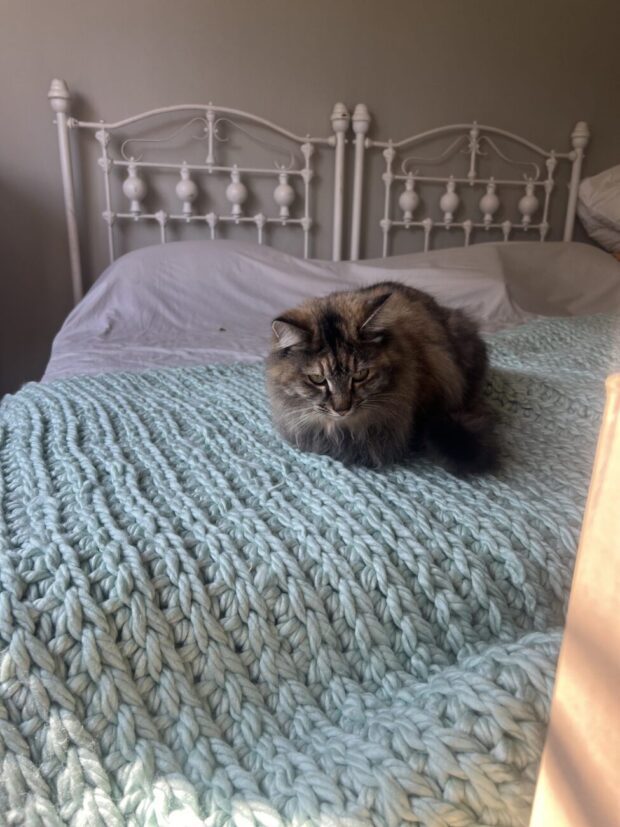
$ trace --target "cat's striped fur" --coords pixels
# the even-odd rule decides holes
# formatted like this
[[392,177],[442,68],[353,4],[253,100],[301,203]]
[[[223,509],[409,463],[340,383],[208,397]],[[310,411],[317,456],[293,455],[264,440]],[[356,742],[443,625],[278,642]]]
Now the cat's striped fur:
[[487,367],[486,347],[473,323],[460,311],[443,308],[429,295],[395,282],[384,282],[356,291],[334,293],[321,299],[309,300],[273,321],[273,343],[267,366],[267,380],[274,422],[283,437],[302,450],[327,454],[344,462],[377,467],[403,460],[415,450],[428,445],[440,453],[454,471],[462,473],[485,471],[494,466],[496,457],[492,418],[482,399]]

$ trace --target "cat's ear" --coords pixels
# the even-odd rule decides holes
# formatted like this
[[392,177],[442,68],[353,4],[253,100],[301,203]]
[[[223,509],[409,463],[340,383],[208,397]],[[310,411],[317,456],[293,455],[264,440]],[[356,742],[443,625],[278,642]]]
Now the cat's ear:
[[360,333],[369,338],[379,338],[389,325],[390,319],[389,320],[391,302],[389,301],[393,294],[389,291],[374,298],[368,302],[365,310],[367,314],[365,319],[360,328]]
[[272,328],[274,335],[274,347],[281,349],[285,349],[302,345],[306,343],[308,339],[308,331],[286,318],[281,317],[276,319],[272,322]]

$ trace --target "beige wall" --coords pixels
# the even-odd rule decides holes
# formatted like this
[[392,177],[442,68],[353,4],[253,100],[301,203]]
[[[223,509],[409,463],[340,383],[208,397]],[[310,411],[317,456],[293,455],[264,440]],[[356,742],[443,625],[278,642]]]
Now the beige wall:
[[71,303],[55,132],[46,96],[51,77],[63,77],[78,96],[79,115],[114,120],[138,110],[190,99],[215,101],[251,110],[299,130],[320,129],[335,99],[351,105],[362,99],[380,119],[381,135],[398,135],[458,119],[488,121],[522,133],[545,145],[566,146],[566,127],[578,119],[588,120],[595,136],[588,154],[587,171],[594,172],[620,161],[620,3],[616,0],[484,0],[307,0],[106,0],[0,0],[0,392],[16,388],[24,381],[40,377],[52,339]]

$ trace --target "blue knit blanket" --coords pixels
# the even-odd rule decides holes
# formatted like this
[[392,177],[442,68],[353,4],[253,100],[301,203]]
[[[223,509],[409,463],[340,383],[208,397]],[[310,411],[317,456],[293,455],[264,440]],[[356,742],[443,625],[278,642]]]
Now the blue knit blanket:
[[86,378],[26,387],[0,405],[0,823],[31,825],[144,825],[266,827],[397,827],[408,824],[461,827],[526,824],[545,732],[562,624],[604,396],[603,377],[620,362],[612,318],[540,321],[493,337],[490,397],[500,417],[504,460],[500,474],[469,481],[458,480],[424,460],[382,472],[345,468],[328,458],[300,454],[282,443],[271,428],[260,367],[218,366]]

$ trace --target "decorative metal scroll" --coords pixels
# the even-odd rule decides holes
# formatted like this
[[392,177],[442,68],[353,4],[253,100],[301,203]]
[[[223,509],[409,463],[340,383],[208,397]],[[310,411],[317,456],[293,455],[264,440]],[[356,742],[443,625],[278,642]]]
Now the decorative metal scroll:
[[[552,196],[556,186],[555,174],[559,161],[572,161],[572,173],[565,219],[564,238],[572,237],[575,205],[583,152],[589,137],[587,124],[580,122],[572,133],[572,151],[564,153],[548,151],[514,134],[493,127],[481,126],[475,123],[449,126],[410,137],[398,142],[382,142],[366,139],[362,148],[381,147],[385,166],[382,177],[385,189],[384,210],[380,223],[383,237],[382,249],[383,257],[388,255],[390,235],[395,228],[422,229],[425,250],[429,250],[433,231],[440,228],[461,231],[464,246],[470,245],[474,230],[498,230],[502,239],[509,240],[517,230],[536,233],[538,239],[543,242],[550,232],[550,211]],[[419,191],[421,185],[434,185],[441,188],[436,202],[442,219],[433,218],[425,209]],[[414,146],[455,133],[456,137],[434,156],[408,152]],[[449,162],[458,169],[457,157],[466,155],[462,170],[447,174],[436,174],[428,168]],[[518,171],[519,175],[481,175],[480,162],[484,157],[487,165]],[[464,190],[481,190],[474,215],[463,197]],[[503,188],[521,191],[515,206],[502,203]],[[353,225],[351,258],[356,259],[359,253],[359,227]],[[498,143],[498,138],[518,146],[515,156]],[[356,176],[361,180],[363,150],[356,161]],[[354,203],[362,198],[361,182],[354,192]],[[366,131],[370,117],[366,114]]]
[[[71,94],[64,80],[56,78],[51,81],[48,97],[57,129],[74,302],[83,296],[83,282],[75,192],[70,130],[85,130],[94,134],[100,149],[99,163],[104,183],[104,208],[102,214],[106,225],[110,260],[115,258],[115,225],[121,222],[156,222],[162,243],[167,240],[167,227],[174,222],[207,227],[210,238],[215,238],[222,226],[247,224],[255,228],[259,244],[263,244],[266,227],[274,224],[302,232],[303,238],[303,256],[309,258],[313,224],[312,205],[315,187],[315,151],[318,146],[333,149],[332,260],[339,261],[342,255],[344,205],[345,138],[351,119],[345,104],[335,103],[331,115],[331,134],[324,138],[296,134],[266,119],[241,110],[217,106],[185,104],[150,110],[113,123],[82,121],[70,116]],[[154,147],[169,144],[183,132],[190,140],[203,141],[207,150],[204,162],[196,163],[146,160],[145,153]],[[168,171],[177,175],[174,193],[179,207],[170,211],[163,209],[148,211],[145,206],[150,173]],[[220,147],[229,142],[229,130],[238,131],[273,154],[272,164],[263,167],[246,165],[239,150],[235,163],[228,163],[227,158],[234,150],[229,143],[229,153],[220,152]],[[138,123],[153,123],[151,119],[165,115],[185,115],[187,120],[171,132],[147,137],[126,137],[115,151],[125,128]],[[260,212],[251,215],[247,209],[248,197],[257,179],[272,180],[272,197]],[[219,203],[215,189],[222,191],[229,210],[200,213],[198,207],[201,191],[209,204]],[[120,170],[123,178],[120,197],[124,202],[119,208],[113,172]],[[263,131],[270,135],[269,141],[263,137]],[[290,142],[284,148],[282,138]]]
[[[298,138],[301,158],[288,148],[262,139],[209,103],[203,114],[195,115],[174,131],[154,137],[125,139],[121,144],[118,158],[112,158],[109,149],[112,129],[104,127],[96,131],[95,136],[101,147],[100,166],[103,172],[106,203],[103,217],[107,224],[111,260],[115,257],[113,226],[118,220],[153,221],[158,224],[162,243],[167,240],[167,227],[172,222],[201,223],[207,226],[211,239],[216,237],[219,227],[228,223],[255,225],[258,243],[263,244],[265,228],[270,224],[300,227],[303,233],[303,254],[308,258],[310,250],[310,234],[313,222],[310,212],[310,187],[314,174],[312,163],[316,143],[328,142],[321,139]],[[223,163],[218,160],[218,144],[229,140],[221,133],[224,125],[237,130],[277,155],[272,167],[254,167]],[[197,125],[201,127],[201,135],[190,135],[191,140],[202,141],[206,144],[206,157],[203,163],[148,161],[138,151],[164,146]],[[148,191],[147,175],[150,170],[176,171],[178,175],[175,191],[179,204],[178,211],[161,210],[149,212],[143,207]],[[251,215],[246,214],[245,204],[248,199],[250,180],[257,176],[274,178],[273,198],[275,213],[261,212]],[[201,189],[207,192],[214,185],[205,176],[224,177],[227,181],[223,194],[230,207],[229,213],[208,212],[201,214],[194,208]],[[122,192],[127,200],[126,208],[113,210],[110,172],[119,167],[125,170]],[[300,208],[295,214],[294,207],[297,196],[291,181],[296,178],[302,181],[303,191]]]

